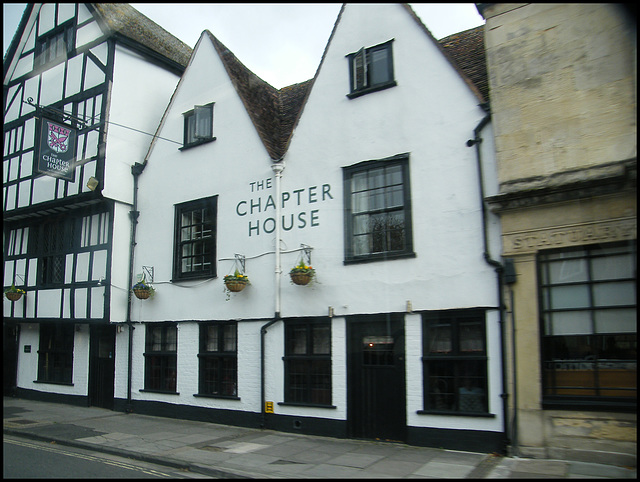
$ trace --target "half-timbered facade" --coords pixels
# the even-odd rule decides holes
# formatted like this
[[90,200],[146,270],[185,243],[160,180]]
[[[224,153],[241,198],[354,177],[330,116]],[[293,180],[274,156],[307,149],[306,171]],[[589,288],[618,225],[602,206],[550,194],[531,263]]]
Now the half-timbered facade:
[[[483,209],[482,193],[493,193],[495,184],[490,182],[494,161],[490,118],[480,88],[482,77],[482,29],[438,43],[407,5],[344,5],[313,80],[276,91],[248,70],[208,31],[204,31],[163,117],[159,131],[135,177],[138,186],[135,209],[139,214],[132,270],[140,278],[152,274],[155,296],[149,299],[133,300],[131,322],[122,326],[131,343],[117,344],[116,373],[130,375],[126,383],[116,383],[116,407],[142,412],[327,435],[396,440],[466,450],[503,451],[506,434],[505,398],[502,375],[502,318],[498,266],[499,232],[495,217]],[[481,82],[474,82],[452,57],[466,38],[481,55],[467,64]],[[314,266],[316,282],[302,287],[290,282],[288,271],[301,263]],[[225,277],[232,276],[251,283],[238,293],[225,288]],[[182,136],[181,147],[158,140]]]
[[14,286],[26,292],[18,301],[3,300],[5,392],[109,407],[113,406],[115,327],[112,322],[126,320],[129,294],[128,273],[133,189],[131,166],[143,157],[163,111],[188,60],[191,49],[126,4],[28,4],[4,61],[3,196],[4,287]]

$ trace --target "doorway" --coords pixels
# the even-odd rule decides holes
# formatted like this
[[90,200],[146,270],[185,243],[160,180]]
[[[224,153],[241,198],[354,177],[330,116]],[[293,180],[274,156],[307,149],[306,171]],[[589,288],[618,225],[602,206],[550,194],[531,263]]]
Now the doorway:
[[384,314],[380,315],[356,316],[347,318],[347,360],[348,386],[347,390],[348,428],[350,437],[396,441],[406,441],[406,415],[404,319],[403,315]]
[[90,353],[89,376],[89,405],[110,409],[114,408],[114,375],[115,339],[116,327],[112,325],[92,325],[90,331]]

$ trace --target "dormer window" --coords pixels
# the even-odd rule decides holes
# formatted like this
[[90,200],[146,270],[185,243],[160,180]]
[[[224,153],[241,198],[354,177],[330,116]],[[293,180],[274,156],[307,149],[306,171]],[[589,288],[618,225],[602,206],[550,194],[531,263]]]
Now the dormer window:
[[394,78],[392,48],[392,40],[369,48],[362,48],[358,51],[347,55],[349,63],[350,81],[350,92],[346,97],[353,98],[369,93],[395,86],[397,84]]
[[183,149],[215,140],[213,136],[213,103],[205,105],[194,106],[194,110],[184,113],[184,142]]
[[74,31],[72,23],[70,23],[53,30],[37,39],[35,51],[36,51],[35,62],[37,66],[46,64],[60,58],[64,58],[73,50],[74,44]]

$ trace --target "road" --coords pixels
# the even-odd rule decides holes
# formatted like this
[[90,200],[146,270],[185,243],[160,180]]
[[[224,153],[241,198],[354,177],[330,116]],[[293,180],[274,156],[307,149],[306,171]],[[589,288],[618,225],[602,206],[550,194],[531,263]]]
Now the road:
[[103,453],[38,441],[29,440],[18,437],[3,435],[3,478],[88,478],[117,479],[148,478],[154,479],[189,478],[212,478],[201,475],[172,468]]

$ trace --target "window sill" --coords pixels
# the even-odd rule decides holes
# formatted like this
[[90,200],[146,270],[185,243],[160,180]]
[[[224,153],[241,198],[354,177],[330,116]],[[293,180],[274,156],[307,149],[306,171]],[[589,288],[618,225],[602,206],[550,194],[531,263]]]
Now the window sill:
[[201,394],[197,393],[199,394],[193,394],[194,397],[203,398],[220,399],[237,400],[241,400],[240,397],[236,396],[217,395],[207,394]]
[[394,80],[380,84],[370,87],[354,91],[346,95],[349,99],[353,99],[367,94],[383,90],[396,86],[397,82]]
[[218,138],[214,137],[211,137],[213,138],[207,139],[201,140],[201,141],[182,146],[182,147],[178,148],[179,152],[185,150],[205,144],[215,141]]
[[443,411],[418,410],[416,413],[419,415],[432,415],[455,416],[477,417],[482,418],[495,418],[495,414],[489,413],[467,412]]
[[33,383],[42,384],[62,385],[63,386],[73,386],[75,385],[71,382],[58,382],[54,381],[38,380],[34,380]]
[[416,256],[415,252],[411,251],[411,252],[396,253],[376,254],[365,256],[357,257],[345,258],[344,263],[345,265],[352,264],[371,262],[384,261],[388,261],[398,259],[411,258],[415,258]]
[[283,406],[293,406],[308,407],[317,408],[336,409],[337,407],[333,405],[317,404],[312,403],[292,402],[279,402],[276,404]]
[[141,389],[138,391],[145,393],[156,393],[161,394],[176,395],[180,395],[180,393],[175,391],[159,390],[145,389]]

